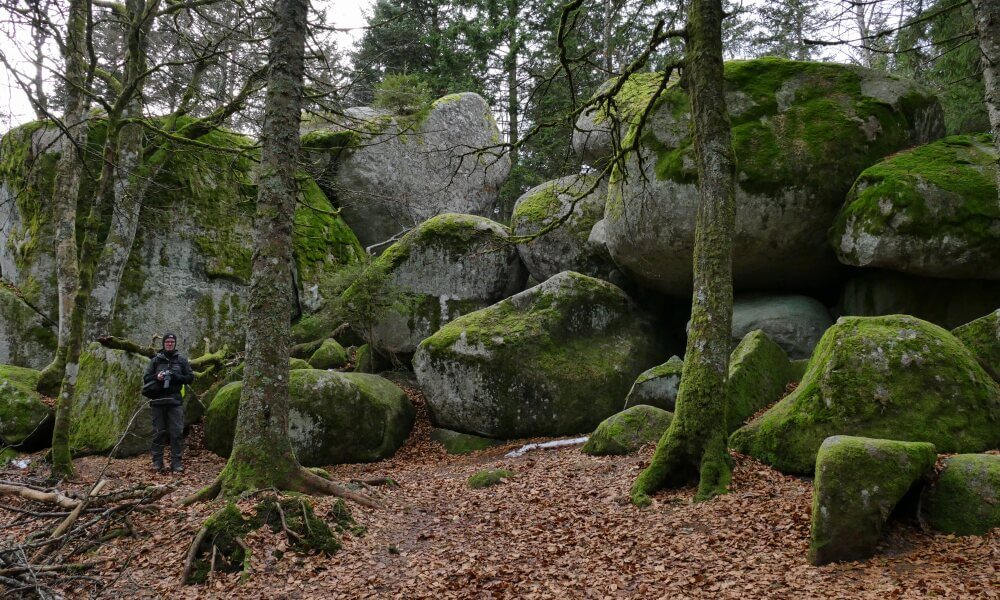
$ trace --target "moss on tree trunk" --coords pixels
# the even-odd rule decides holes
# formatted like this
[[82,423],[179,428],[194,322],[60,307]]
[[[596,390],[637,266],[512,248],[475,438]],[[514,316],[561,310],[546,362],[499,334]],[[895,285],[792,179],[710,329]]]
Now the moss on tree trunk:
[[649,494],[664,487],[677,487],[699,480],[696,499],[705,500],[725,491],[730,479],[730,462],[726,447],[726,395],[732,312],[732,248],[735,223],[734,178],[735,169],[729,121],[724,94],[721,30],[723,12],[720,0],[694,0],[689,7],[687,27],[688,40],[685,58],[687,83],[691,99],[700,196],[696,222],[694,257],[694,286],[691,321],[675,415],[671,425],[658,444],[651,463],[633,484],[631,499],[637,505],[649,504]]

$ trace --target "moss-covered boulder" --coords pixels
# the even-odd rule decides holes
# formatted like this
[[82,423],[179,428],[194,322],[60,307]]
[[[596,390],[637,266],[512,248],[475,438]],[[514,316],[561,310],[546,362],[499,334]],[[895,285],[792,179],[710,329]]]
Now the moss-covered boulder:
[[659,440],[672,422],[673,413],[649,405],[636,405],[605,419],[595,430],[581,449],[583,453],[591,455],[617,455],[628,454],[637,450],[646,444]]
[[[831,247],[825,243],[827,232],[849,189],[860,172],[893,152],[938,138],[944,133],[942,109],[934,96],[920,85],[881,72],[843,64],[798,62],[773,57],[725,63],[726,104],[731,117],[733,145],[737,161],[736,220],[733,274],[736,289],[826,288],[839,267]],[[638,153],[630,151],[623,167],[612,171],[605,217],[608,249],[617,264],[646,285],[669,294],[690,294],[696,207],[698,202],[697,177],[688,96],[683,86],[674,82],[659,96],[650,120],[642,127]],[[619,103],[622,120],[622,146],[627,147],[640,132],[635,122],[657,90],[656,74],[641,74],[645,85],[635,85]]]
[[642,405],[654,406],[666,411],[673,412],[680,384],[683,367],[683,360],[675,354],[667,362],[647,370],[640,374],[636,379],[628,393],[625,404],[626,408]]
[[[187,146],[173,153],[150,186],[142,205],[138,228],[117,295],[111,333],[134,340],[149,340],[153,334],[175,331],[182,349],[192,354],[207,336],[212,346],[242,347],[244,341],[245,297],[250,277],[254,206],[256,198],[254,140],[229,131],[215,131],[199,139],[206,146]],[[7,133],[0,142],[0,273],[20,290],[25,302],[50,323],[57,319],[57,291],[53,252],[54,223],[49,195],[54,181],[55,145],[39,143],[39,136],[53,136],[57,130],[53,124],[31,123]],[[308,312],[320,305],[319,284],[329,273],[358,260],[364,251],[346,223],[332,211],[331,203],[313,180],[302,178],[293,231],[293,264],[296,286],[295,294],[289,294],[288,303]],[[32,344],[55,348],[55,334],[38,329],[36,322],[21,315],[2,319],[0,348]],[[89,173],[100,173],[100,148],[105,136],[103,121],[93,121],[88,139]],[[86,215],[95,182],[84,176],[78,214]],[[11,356],[20,363],[40,366],[52,358],[23,350],[29,357]],[[94,297],[103,297],[112,292],[98,281]],[[6,299],[0,298],[2,317],[12,316]],[[7,328],[16,325],[17,330],[8,334]]]
[[604,244],[591,238],[594,225],[603,219],[607,188],[606,182],[593,175],[572,175],[544,183],[529,190],[516,200],[510,226],[515,236],[526,236],[536,234],[547,227],[552,229],[527,242],[517,244],[518,252],[532,277],[541,282],[562,271],[573,271],[622,285],[624,277],[612,260]]
[[466,454],[477,451],[504,444],[505,441],[467,434],[439,428],[435,428],[431,432],[430,436],[432,440],[441,444],[445,449],[448,454]]
[[727,418],[728,431],[732,432],[758,411],[776,401],[782,396],[787,383],[796,378],[785,352],[761,330],[755,330],[747,334],[730,356],[729,364]]
[[0,279],[0,364],[13,364],[35,369],[40,369],[46,366],[54,354],[57,342],[57,336],[54,323],[29,305],[18,293],[8,287],[5,280]]
[[732,332],[734,346],[748,333],[760,328],[793,359],[808,358],[824,332],[833,322],[825,306],[815,298],[799,295],[776,295],[748,294],[735,297],[733,307]]
[[1000,446],[1000,386],[987,375],[970,351],[948,331],[914,317],[897,315],[882,317],[843,317],[824,334],[798,387],[782,401],[732,435],[729,446],[788,473],[812,473],[816,454],[824,439],[832,435],[851,435],[933,443],[940,452],[977,452]]
[[532,288],[485,309],[458,318],[421,343],[413,359],[414,370],[437,425],[467,433],[503,439],[571,434],[592,431],[602,420],[620,410],[630,385],[638,374],[655,363],[662,350],[657,330],[621,290],[609,283],[572,272],[563,272]]
[[989,314],[952,330],[952,332],[966,347],[970,349],[981,365],[994,379],[1000,382],[1000,308]]
[[996,309],[1000,291],[1000,281],[932,278],[915,276],[893,271],[878,269],[864,269],[857,272],[843,286],[837,311],[841,315],[858,316],[875,316],[897,314],[908,314],[931,322],[948,329],[960,326]]
[[897,503],[933,469],[936,458],[935,446],[929,443],[896,441],[837,435],[827,438],[822,444],[817,455],[813,499],[809,560],[815,566],[837,561],[861,560],[873,555],[885,524]]
[[921,517],[934,528],[942,532],[960,535],[984,535],[991,529],[1000,527],[1000,455],[988,454],[963,454],[947,458],[936,481],[922,492],[920,505]]
[[3,446],[13,446],[29,449],[45,446],[51,439],[53,420],[53,412],[42,400],[40,395],[34,390],[40,374],[37,370],[6,365],[0,365],[0,440]]
[[509,229],[484,217],[456,214],[443,214],[423,222],[374,260],[358,280],[344,292],[342,301],[354,311],[375,319],[370,332],[370,342],[384,354],[411,355],[420,342],[452,319],[490,305],[522,289],[527,274],[514,246],[509,241]]
[[145,357],[122,350],[109,349],[94,341],[81,355],[74,402],[70,423],[70,446],[76,454],[103,454],[115,449],[115,456],[123,457],[137,455],[149,450],[153,433],[151,417],[147,401],[140,393],[143,374],[148,362]]
[[414,114],[400,115],[368,107],[351,108],[323,123],[306,124],[302,144],[310,156],[312,174],[327,187],[326,191],[342,209],[342,215],[365,246],[378,244],[419,223],[442,213],[492,215],[500,190],[510,171],[510,159],[495,147],[500,141],[498,127],[485,100],[474,92],[443,96]]
[[335,339],[326,339],[320,346],[309,358],[308,363],[312,368],[319,369],[326,369],[339,368],[345,366],[349,360],[345,349]]
[[[415,418],[415,410],[402,389],[383,378],[374,375],[309,369],[291,371],[290,380],[289,435],[293,449],[300,463],[307,466],[376,461],[392,456],[407,438]],[[231,451],[243,382],[232,382],[220,390],[209,407],[205,419],[205,444],[208,449],[222,456],[228,456]]]
[[856,266],[885,268],[928,277],[983,279],[1000,279],[1000,208],[996,178],[997,152],[990,134],[951,136],[950,137],[893,155],[863,171],[851,189],[830,233],[830,240],[841,262]]

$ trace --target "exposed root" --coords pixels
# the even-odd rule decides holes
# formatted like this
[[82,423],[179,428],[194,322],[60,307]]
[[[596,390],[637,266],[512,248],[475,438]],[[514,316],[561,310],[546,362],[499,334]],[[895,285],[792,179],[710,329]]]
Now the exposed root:
[[182,585],[186,583],[190,577],[197,552],[208,531],[208,527],[203,525],[197,533],[192,544],[189,549],[187,554],[180,579]]
[[[299,467],[282,484],[274,486],[278,488],[313,495],[329,495],[349,500],[369,508],[377,508],[381,506],[377,501],[365,495],[355,492],[316,474],[307,468]],[[206,501],[225,495],[226,491],[221,473],[212,484],[185,498],[181,502],[181,506],[187,506],[197,502]]]
[[209,485],[181,500],[181,506],[187,506],[199,502],[212,500],[216,498],[221,494],[223,481],[220,475]]

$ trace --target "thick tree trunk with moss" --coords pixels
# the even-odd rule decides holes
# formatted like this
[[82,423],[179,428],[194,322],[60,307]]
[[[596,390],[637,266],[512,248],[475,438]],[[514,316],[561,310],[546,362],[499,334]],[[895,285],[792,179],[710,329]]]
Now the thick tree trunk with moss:
[[289,480],[301,469],[292,451],[288,435],[290,306],[287,301],[292,284],[291,236],[297,187],[295,176],[299,140],[307,2],[303,0],[276,0],[274,8],[274,27],[269,60],[269,73],[262,141],[262,151],[255,222],[254,245],[247,324],[245,377],[232,453],[221,476],[224,494],[231,495],[253,489],[286,487]]
[[[982,53],[983,73],[985,92],[985,102],[995,145],[1000,154],[1000,0],[972,0],[973,12],[976,24],[978,43]],[[998,165],[997,172],[998,187],[1000,187],[1000,165]]]
[[72,0],[69,6],[66,39],[63,49],[65,63],[66,101],[62,122],[64,135],[59,144],[59,154],[52,200],[55,229],[54,246],[58,299],[58,340],[56,353],[51,363],[44,368],[37,387],[39,392],[54,396],[61,381],[65,365],[65,351],[70,319],[79,282],[76,228],[77,203],[84,165],[83,161],[88,129],[87,96],[84,90],[87,73],[86,48],[87,24],[90,5],[89,0]]
[[731,259],[735,222],[734,181],[735,165],[728,114],[725,105],[721,32],[723,12],[720,0],[693,0],[688,11],[686,63],[688,92],[691,98],[696,156],[699,180],[699,205],[696,219],[692,312],[681,383],[673,421],[659,443],[650,464],[632,486],[632,502],[641,505],[647,504],[651,493],[661,488],[681,486],[698,480],[697,500],[704,500],[724,492],[730,479],[730,462],[726,447],[726,396],[732,313],[732,284]]

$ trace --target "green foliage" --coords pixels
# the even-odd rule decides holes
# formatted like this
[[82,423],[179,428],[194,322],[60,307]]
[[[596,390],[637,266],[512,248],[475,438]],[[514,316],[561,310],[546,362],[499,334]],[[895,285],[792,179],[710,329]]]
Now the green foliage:
[[376,87],[374,97],[374,106],[391,111],[398,115],[413,115],[429,111],[432,102],[432,98],[429,86],[421,76],[414,74],[390,74]]
[[496,469],[494,470],[486,470],[480,471],[470,476],[467,483],[471,489],[480,489],[498,484],[507,479],[514,477],[515,473],[511,471],[503,469]]

